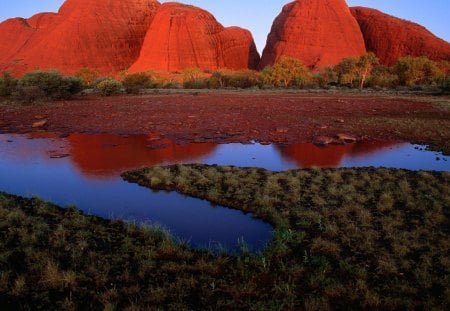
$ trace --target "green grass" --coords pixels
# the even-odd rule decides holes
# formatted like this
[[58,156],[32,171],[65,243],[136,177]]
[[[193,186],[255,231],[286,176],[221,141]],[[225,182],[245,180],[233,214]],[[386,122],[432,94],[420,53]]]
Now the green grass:
[[[389,309],[434,308],[439,309],[449,305],[450,263],[448,256],[450,249],[449,224],[450,188],[450,174],[443,172],[416,172],[386,169],[316,169],[273,172],[262,169],[198,165],[177,165],[166,167],[155,167],[123,174],[125,179],[156,189],[173,190],[252,213],[274,224],[276,229],[274,240],[266,251],[254,265],[259,266],[260,271],[255,277],[248,273],[247,278],[260,280],[263,270],[270,282],[265,284],[273,300],[268,304],[276,309],[281,306],[288,309],[371,308]],[[260,303],[265,306],[264,299],[260,296]]]
[[385,169],[316,169],[273,172],[261,169],[198,165],[176,165],[145,169],[124,174],[125,179],[156,189],[172,190],[252,213],[274,224],[276,230],[274,239],[263,253],[255,255],[245,253],[240,256],[213,256],[207,252],[195,251],[175,243],[165,234],[150,228],[140,228],[117,221],[108,221],[85,215],[74,209],[61,209],[38,200],[22,199],[4,194],[0,194],[0,309],[101,309],[222,310],[428,309],[442,310],[450,308],[450,240],[449,236],[450,174],[443,172],[415,172]]

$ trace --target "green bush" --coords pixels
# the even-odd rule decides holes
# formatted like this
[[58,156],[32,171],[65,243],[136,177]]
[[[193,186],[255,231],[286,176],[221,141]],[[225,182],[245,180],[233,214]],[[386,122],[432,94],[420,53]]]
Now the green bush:
[[117,94],[121,92],[123,86],[121,82],[113,79],[112,78],[108,78],[101,81],[96,85],[96,89],[99,91],[102,96],[110,96],[114,94]]
[[36,71],[27,74],[20,79],[18,83],[18,87],[25,89],[29,87],[36,87],[43,91],[44,97],[41,99],[50,99],[54,100],[67,99],[71,97],[82,90],[82,83],[80,79],[75,77],[65,77],[56,71]]
[[0,96],[10,96],[15,90],[17,86],[18,81],[7,72],[5,72],[0,80]]
[[273,66],[268,66],[261,71],[260,76],[262,83],[272,85],[278,87],[282,87],[286,88],[291,87],[296,87],[301,88],[308,84],[312,81],[312,77],[310,72],[308,68],[298,59],[289,57],[282,56]]
[[18,86],[14,92],[12,93],[12,97],[17,101],[25,103],[32,103],[41,100],[45,100],[46,96],[45,92],[37,86]]
[[408,86],[419,85],[430,85],[439,83],[439,82],[444,74],[441,70],[436,63],[426,57],[414,57],[409,56],[398,59],[396,63],[393,68],[394,71],[397,75],[399,84]]
[[393,73],[392,74],[392,69],[386,66],[382,65],[379,65],[374,67],[371,74],[368,84],[369,85],[373,87],[382,87],[393,88],[396,84],[398,80],[397,74]]
[[314,75],[314,83],[323,88],[326,88],[331,85],[336,85],[338,81],[338,77],[336,72],[332,66],[331,66],[323,68]]
[[122,82],[126,92],[129,93],[133,94],[137,94],[143,89],[150,88],[152,85],[152,79],[150,75],[144,72],[140,72],[138,73],[130,74],[125,76]]
[[259,76],[258,72],[250,70],[241,70],[239,71],[217,71],[213,72],[207,82],[209,88],[217,89],[225,87],[242,88],[249,88],[260,85]]
[[207,88],[208,84],[207,80],[203,79],[197,79],[193,80],[183,81],[183,88],[188,89],[202,89]]
[[258,86],[261,84],[259,80],[259,75],[257,72],[249,70],[242,70],[240,71],[236,71],[224,76],[225,80],[225,86],[229,87],[240,88],[249,88],[253,87]]

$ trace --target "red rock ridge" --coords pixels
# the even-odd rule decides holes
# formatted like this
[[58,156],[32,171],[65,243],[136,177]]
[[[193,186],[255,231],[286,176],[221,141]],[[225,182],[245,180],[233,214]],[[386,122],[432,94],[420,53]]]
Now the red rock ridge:
[[130,68],[128,72],[135,72],[153,69],[172,72],[180,71],[186,68],[195,67],[204,70],[212,70],[220,68],[238,69],[255,68],[259,61],[259,55],[250,32],[241,28],[235,27],[224,28],[210,13],[194,6],[172,2],[161,4],[147,33],[139,58]]
[[119,71],[128,68],[137,58],[147,30],[159,3],[153,0],[133,0],[121,1],[99,0],[66,0],[57,14],[38,14],[27,20],[6,21],[0,24],[0,36],[3,42],[10,36],[19,36],[12,43],[0,44],[0,70],[10,70],[17,75],[37,69],[57,69],[65,74],[72,74],[81,68],[86,67],[98,70],[102,74],[115,74]]
[[0,24],[0,71],[3,71],[7,69],[6,63],[14,63],[20,61],[14,58],[14,57],[23,47],[31,37],[35,34],[35,30],[31,28],[26,19],[18,18],[12,18],[7,20],[6,20]]
[[359,7],[352,7],[351,12],[358,22],[362,31],[367,49],[375,53],[383,64],[388,65],[394,64],[398,58],[409,55],[412,56],[426,56],[433,60],[446,60],[450,61],[450,44],[434,35],[421,25],[386,14],[374,9]]
[[282,11],[275,20],[268,38],[259,67],[261,69],[268,65],[272,65],[282,56],[298,58],[307,66],[314,69],[339,63],[344,57],[357,56],[366,52],[363,38],[357,22],[350,12],[345,0],[297,0],[284,6]]

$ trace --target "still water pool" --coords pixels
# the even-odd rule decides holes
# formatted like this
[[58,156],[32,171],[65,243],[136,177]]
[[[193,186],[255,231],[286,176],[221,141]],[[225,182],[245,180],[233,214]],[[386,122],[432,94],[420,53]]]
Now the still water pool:
[[126,136],[73,134],[63,138],[53,133],[34,133],[24,135],[14,134],[0,135],[0,191],[28,197],[35,196],[62,206],[74,205],[88,213],[107,218],[118,218],[139,223],[156,224],[168,229],[173,235],[184,241],[189,241],[193,247],[224,247],[232,251],[238,250],[238,240],[243,240],[255,251],[261,250],[272,237],[272,226],[248,214],[219,206],[215,206],[204,200],[187,197],[174,192],[156,192],[122,180],[119,174],[125,171],[148,166],[179,163],[197,163],[261,167],[273,170],[313,167],[362,167],[367,166],[450,171],[450,158],[439,153],[428,151],[422,146],[404,143],[378,141],[320,147],[310,144],[299,144],[286,146],[251,144],[223,144],[201,143],[179,145],[169,140],[157,140],[151,135]]

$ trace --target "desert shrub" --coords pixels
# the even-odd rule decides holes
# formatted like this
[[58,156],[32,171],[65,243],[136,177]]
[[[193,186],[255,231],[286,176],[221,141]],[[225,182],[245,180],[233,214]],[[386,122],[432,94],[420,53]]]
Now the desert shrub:
[[213,88],[215,89],[225,87],[225,82],[226,76],[223,72],[218,70],[213,72],[208,80],[208,86],[209,88]]
[[161,87],[165,89],[182,89],[183,87],[183,85],[179,82],[172,80],[166,80],[164,83],[159,85],[159,87]]
[[248,88],[260,85],[259,76],[257,72],[250,70],[243,70],[239,71],[233,72],[232,73],[226,76],[226,86],[230,87],[241,88]]
[[127,93],[136,94],[138,94],[142,88],[143,89],[150,88],[152,85],[152,79],[150,75],[144,72],[140,72],[132,74],[126,75],[125,75],[122,81],[122,83]]
[[200,79],[203,75],[202,71],[198,68],[187,68],[183,70],[183,81],[191,81]]
[[75,77],[79,78],[82,82],[84,86],[89,88],[94,86],[94,82],[99,78],[99,74],[97,70],[93,70],[88,68],[81,68],[75,73]]
[[99,91],[102,96],[111,96],[111,95],[120,93],[123,87],[121,82],[113,79],[112,78],[108,78],[101,81],[96,85],[96,89]]
[[373,68],[372,72],[368,81],[368,85],[372,86],[372,87],[376,86],[377,87],[386,87],[391,88],[395,86],[398,79],[397,74],[393,73],[391,68],[383,65],[378,65]]
[[183,87],[189,89],[197,89],[206,88],[208,85],[207,81],[204,77],[203,73],[200,69],[196,68],[186,68],[183,72]]
[[11,76],[8,72],[4,72],[2,76],[2,78],[0,78],[0,96],[10,96],[15,90],[17,86],[18,80]]
[[183,87],[187,89],[202,89],[207,88],[208,84],[207,80],[203,79],[195,79],[197,80],[192,80],[184,81],[183,83]]
[[56,71],[35,71],[25,75],[20,79],[17,86],[23,89],[17,93],[21,94],[23,90],[29,87],[36,87],[43,91],[44,95],[42,99],[51,99],[56,100],[63,99],[67,99],[71,97],[82,90],[82,83],[80,79],[75,77],[65,77]]
[[255,71],[251,70],[247,70],[231,71],[224,70],[222,71],[214,71],[208,80],[208,88],[220,88],[224,87],[241,88],[249,88],[262,85],[259,79],[259,73]]
[[411,86],[416,85],[425,85],[438,84],[444,74],[441,70],[436,63],[430,60],[426,57],[415,57],[407,56],[399,59],[397,61],[393,68],[398,77],[398,83],[401,85]]
[[44,91],[37,86],[18,86],[12,94],[12,97],[17,101],[25,103],[32,103],[46,98],[46,95]]
[[336,72],[333,67],[326,67],[317,72],[314,76],[314,80],[317,85],[321,87],[326,87],[330,85],[336,85],[338,81],[338,77]]

